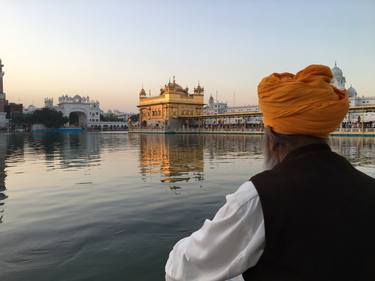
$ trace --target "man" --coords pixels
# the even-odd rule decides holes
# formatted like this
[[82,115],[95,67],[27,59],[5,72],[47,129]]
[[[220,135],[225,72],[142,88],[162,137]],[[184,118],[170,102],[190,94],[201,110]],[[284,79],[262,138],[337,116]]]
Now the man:
[[206,220],[202,228],[177,243],[171,252],[166,267],[166,280],[200,280],[204,281],[223,280],[272,280],[276,281],[305,280],[375,280],[375,180],[354,168],[347,160],[331,151],[326,141],[330,133],[338,127],[348,110],[348,98],[345,90],[340,90],[331,85],[332,73],[328,67],[320,65],[311,65],[294,75],[289,73],[275,73],[263,79],[258,86],[259,104],[264,116],[265,132],[265,162],[267,170],[254,176],[234,193],[226,197],[226,203],[217,213],[212,221]]

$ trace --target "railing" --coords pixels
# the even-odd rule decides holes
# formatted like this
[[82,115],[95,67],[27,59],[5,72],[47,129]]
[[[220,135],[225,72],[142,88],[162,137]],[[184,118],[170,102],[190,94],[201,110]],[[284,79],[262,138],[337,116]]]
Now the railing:
[[[258,127],[244,128],[246,127],[238,128],[225,128],[221,127],[201,128],[203,127],[198,128],[194,128],[190,127],[174,129],[154,128],[148,127],[150,128],[130,128],[129,130],[130,132],[151,133],[180,133],[178,134],[189,133],[195,134],[204,133],[214,133],[221,134],[219,133],[228,134],[261,134],[265,131],[263,127]],[[341,134],[364,135],[375,135],[375,128],[338,128],[331,134]]]
[[129,132],[153,132],[157,133],[158,132],[163,133],[169,131],[163,128],[135,128],[129,127]]
[[199,133],[210,132],[224,132],[222,133],[229,132],[244,132],[244,133],[248,132],[261,133],[263,132],[263,128],[262,127],[256,128],[247,128],[243,127],[239,128],[230,128],[216,127],[208,128],[204,128],[200,127],[202,128],[180,128],[175,131],[178,132],[195,132]]
[[338,128],[334,131],[337,132],[341,132],[358,133],[375,133],[375,128]]

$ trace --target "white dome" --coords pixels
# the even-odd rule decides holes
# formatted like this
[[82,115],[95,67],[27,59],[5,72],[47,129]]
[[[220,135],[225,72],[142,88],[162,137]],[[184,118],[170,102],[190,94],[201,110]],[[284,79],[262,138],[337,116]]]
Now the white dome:
[[332,69],[333,76],[336,77],[342,77],[343,75],[343,73],[341,69],[335,64],[335,65]]
[[82,102],[82,97],[78,95],[75,95],[73,98],[74,102]]
[[351,85],[347,90],[349,98],[355,98],[357,96],[357,92]]

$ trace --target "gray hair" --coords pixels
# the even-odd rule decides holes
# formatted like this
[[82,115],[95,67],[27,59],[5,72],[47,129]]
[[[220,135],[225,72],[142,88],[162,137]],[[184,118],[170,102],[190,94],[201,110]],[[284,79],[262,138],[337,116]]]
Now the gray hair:
[[273,131],[271,127],[265,127],[264,132],[265,132],[264,147],[264,163],[265,169],[271,169],[280,162],[280,161],[272,151],[269,147],[270,143],[277,145],[278,149],[286,154],[299,147],[305,145],[315,143],[325,143],[328,141],[325,139],[306,135],[284,134],[280,134]]

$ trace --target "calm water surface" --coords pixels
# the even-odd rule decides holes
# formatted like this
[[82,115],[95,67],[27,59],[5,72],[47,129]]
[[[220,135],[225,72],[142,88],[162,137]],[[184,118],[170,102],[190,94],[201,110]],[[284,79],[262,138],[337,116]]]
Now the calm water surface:
[[[83,134],[47,135],[0,134],[0,280],[8,281],[17,280],[101,280],[164,280],[164,267],[169,251],[176,241],[200,227],[206,217],[211,217],[224,202],[224,195],[236,190],[240,184],[262,169],[262,136],[170,135],[129,135],[125,133],[87,133]],[[333,149],[348,158],[359,169],[375,178],[375,138],[341,138],[330,139]]]

